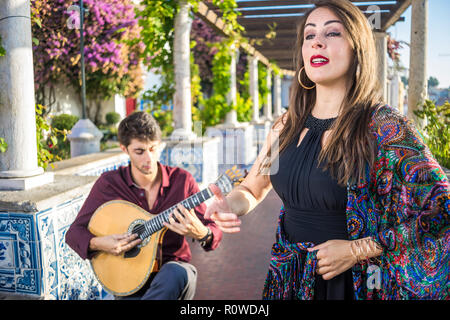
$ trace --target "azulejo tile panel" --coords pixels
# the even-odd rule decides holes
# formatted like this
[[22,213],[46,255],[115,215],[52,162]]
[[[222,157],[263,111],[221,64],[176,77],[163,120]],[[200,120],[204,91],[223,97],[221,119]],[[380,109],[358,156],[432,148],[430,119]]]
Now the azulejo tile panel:
[[41,276],[40,271],[41,267],[40,264],[36,239],[34,218],[32,214],[24,213],[2,213],[0,216],[0,290],[10,292],[35,295],[40,294],[41,287],[40,282]]
[[74,300],[101,299],[103,295],[103,289],[97,281],[88,262],[81,259],[65,242],[65,235],[70,225],[75,218],[85,200],[86,196],[81,196],[53,208],[36,214],[37,225],[41,248],[43,281],[43,295],[45,299]]

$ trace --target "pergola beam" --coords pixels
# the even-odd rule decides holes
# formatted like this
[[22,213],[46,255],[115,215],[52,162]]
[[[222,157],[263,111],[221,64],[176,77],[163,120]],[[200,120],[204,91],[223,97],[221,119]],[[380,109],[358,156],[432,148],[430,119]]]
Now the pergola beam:
[[387,29],[397,22],[401,16],[407,9],[411,4],[413,0],[406,0],[402,2],[398,2],[397,7],[393,8],[394,12],[384,21],[382,21],[382,28],[380,28],[384,31],[387,31]]
[[[200,17],[217,31],[226,36],[231,36],[225,29],[225,25],[222,19],[212,10],[210,10],[208,6],[204,3],[200,2],[198,6],[198,11],[195,13]],[[270,67],[272,63],[269,60],[269,59],[262,54],[254,47],[249,44],[244,43],[240,46],[251,55],[256,57],[260,61],[264,64]],[[281,72],[286,75],[292,75],[294,72],[290,70],[282,69],[281,68]]]

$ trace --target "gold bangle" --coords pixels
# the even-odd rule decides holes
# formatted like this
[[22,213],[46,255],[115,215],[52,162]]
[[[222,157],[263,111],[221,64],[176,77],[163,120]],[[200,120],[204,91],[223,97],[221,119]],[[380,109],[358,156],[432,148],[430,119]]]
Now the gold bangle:
[[381,254],[382,250],[381,246],[370,237],[359,239],[351,241],[350,247],[352,256],[357,260],[357,263],[362,263],[366,261],[371,258],[375,257]]

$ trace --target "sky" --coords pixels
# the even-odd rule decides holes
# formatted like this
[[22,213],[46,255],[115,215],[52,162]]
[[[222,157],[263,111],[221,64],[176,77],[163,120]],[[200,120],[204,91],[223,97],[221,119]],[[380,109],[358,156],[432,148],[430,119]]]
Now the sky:
[[[427,78],[433,76],[439,80],[439,88],[450,88],[450,0],[428,0],[428,37],[427,60]],[[404,22],[398,22],[387,30],[394,39],[410,42],[411,14],[411,6],[401,15],[406,18]],[[409,47],[405,46],[399,51],[401,55],[401,62],[404,67],[409,67]]]

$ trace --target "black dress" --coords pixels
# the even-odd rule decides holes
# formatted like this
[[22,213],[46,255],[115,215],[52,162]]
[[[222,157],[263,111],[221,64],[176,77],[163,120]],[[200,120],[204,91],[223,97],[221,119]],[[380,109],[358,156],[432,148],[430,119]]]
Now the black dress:
[[[318,119],[309,115],[304,126],[309,129],[299,145],[300,132],[279,156],[279,171],[271,174],[271,181],[274,189],[280,197],[283,203],[285,211],[283,228],[289,241],[294,243],[301,242],[311,242],[317,245],[332,239],[347,239],[346,209],[347,199],[347,192],[346,187],[338,185],[337,181],[331,177],[328,171],[323,171],[322,165],[318,167],[318,157],[321,150],[321,139],[324,131],[328,130],[335,119]],[[328,281],[323,280],[322,276],[316,275],[314,299],[352,299],[353,293],[351,269]]]

